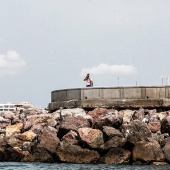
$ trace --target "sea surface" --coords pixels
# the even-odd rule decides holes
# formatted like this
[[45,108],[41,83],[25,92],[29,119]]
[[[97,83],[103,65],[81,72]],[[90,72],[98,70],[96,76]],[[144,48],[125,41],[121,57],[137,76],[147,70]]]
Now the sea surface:
[[170,170],[170,165],[132,165],[115,165],[97,164],[76,164],[58,163],[25,163],[7,162],[1,162],[0,165],[0,170]]

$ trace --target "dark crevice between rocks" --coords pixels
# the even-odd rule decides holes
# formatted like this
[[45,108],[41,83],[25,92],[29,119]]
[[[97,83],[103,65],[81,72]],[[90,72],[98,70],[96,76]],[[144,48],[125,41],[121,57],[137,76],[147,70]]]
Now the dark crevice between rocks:
[[135,145],[127,141],[123,148],[126,150],[130,151],[131,153]]
[[61,163],[63,162],[61,161],[60,161],[59,157],[54,153],[53,152],[52,157],[54,161],[54,162]]
[[63,129],[59,128],[59,130],[57,134],[57,137],[60,139],[70,131],[70,130]]
[[133,162],[133,158],[132,151],[135,145],[127,141],[123,148],[123,149],[127,150],[131,152],[129,163],[129,164],[133,164],[134,160]]

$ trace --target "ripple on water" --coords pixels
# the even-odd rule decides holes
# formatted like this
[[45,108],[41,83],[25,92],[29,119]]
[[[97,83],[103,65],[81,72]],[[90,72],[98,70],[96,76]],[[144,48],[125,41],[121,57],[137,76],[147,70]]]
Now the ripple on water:
[[0,165],[0,170],[119,170],[117,169],[122,170],[170,170],[170,166],[168,165],[115,165],[97,164],[78,164],[60,163],[50,163],[52,164],[46,163],[25,163],[7,162],[1,162]]

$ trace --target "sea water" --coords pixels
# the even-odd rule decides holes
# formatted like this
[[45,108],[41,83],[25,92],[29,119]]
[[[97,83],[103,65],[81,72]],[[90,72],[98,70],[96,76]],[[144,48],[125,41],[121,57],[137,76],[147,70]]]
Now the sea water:
[[0,165],[0,170],[170,170],[170,166],[168,165],[116,165],[98,164],[78,164],[60,163],[25,163],[7,162],[1,162]]

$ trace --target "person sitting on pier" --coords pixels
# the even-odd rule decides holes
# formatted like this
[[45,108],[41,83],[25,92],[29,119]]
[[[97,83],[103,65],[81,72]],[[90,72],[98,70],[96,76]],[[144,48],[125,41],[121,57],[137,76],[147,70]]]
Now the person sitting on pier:
[[93,87],[93,82],[92,77],[91,79],[89,72],[84,79],[85,82],[86,80],[86,87]]

